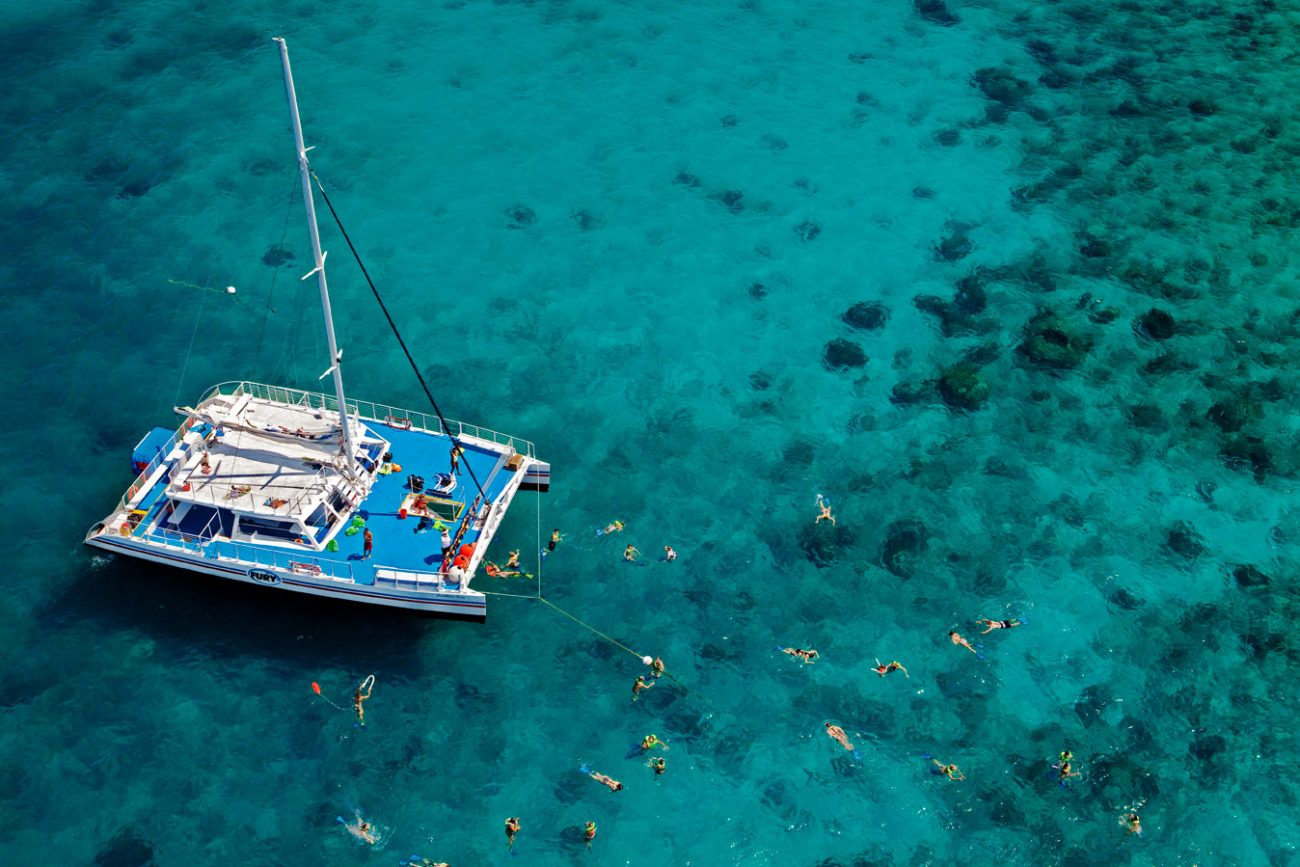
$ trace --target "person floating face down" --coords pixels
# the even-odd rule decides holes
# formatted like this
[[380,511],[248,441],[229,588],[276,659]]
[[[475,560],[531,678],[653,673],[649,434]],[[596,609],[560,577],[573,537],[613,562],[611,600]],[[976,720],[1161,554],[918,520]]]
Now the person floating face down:
[[509,848],[513,848],[515,837],[521,827],[519,817],[510,817],[505,822],[505,832],[507,839]]

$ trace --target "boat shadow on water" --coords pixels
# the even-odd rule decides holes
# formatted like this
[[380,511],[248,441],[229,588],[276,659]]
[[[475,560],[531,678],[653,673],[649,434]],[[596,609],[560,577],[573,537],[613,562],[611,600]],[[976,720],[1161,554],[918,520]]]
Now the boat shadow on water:
[[351,667],[361,659],[399,676],[421,677],[420,654],[411,652],[431,630],[439,630],[461,642],[483,626],[462,624],[403,609],[351,605],[342,601],[258,586],[123,557],[86,556],[76,569],[72,582],[33,614],[45,629],[92,628],[108,633],[124,630],[143,632],[156,641],[172,645],[177,654],[207,653],[214,657],[273,659],[310,668]]

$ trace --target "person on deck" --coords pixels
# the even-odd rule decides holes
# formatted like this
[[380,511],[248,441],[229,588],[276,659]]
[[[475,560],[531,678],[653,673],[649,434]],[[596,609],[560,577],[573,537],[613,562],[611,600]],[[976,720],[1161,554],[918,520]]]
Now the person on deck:
[[453,444],[450,454],[450,469],[453,474],[460,474],[459,464],[459,460],[463,453],[462,449],[459,445]]
[[370,529],[366,528],[364,532],[363,541],[363,559],[369,559],[373,551],[373,536]]
[[442,558],[445,566],[453,547],[453,543],[452,538],[445,524],[441,532],[440,540],[442,551]]

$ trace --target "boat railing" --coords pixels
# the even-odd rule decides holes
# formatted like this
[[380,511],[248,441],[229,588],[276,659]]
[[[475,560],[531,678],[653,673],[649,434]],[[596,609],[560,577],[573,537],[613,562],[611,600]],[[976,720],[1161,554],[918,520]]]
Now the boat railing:
[[219,526],[219,517],[214,514],[203,528],[196,534],[160,527],[147,535],[146,541],[157,542],[195,552],[202,552],[209,543],[213,541],[215,531]]
[[482,597],[481,592],[470,589],[468,579],[458,583],[450,581],[445,573],[404,570],[391,567],[375,567],[375,585],[400,590],[430,592],[434,591],[464,593]]
[[355,581],[351,564],[311,556],[306,550],[301,552],[277,550],[224,540],[213,541],[207,548],[206,555],[217,559],[232,560],[254,567],[264,567],[297,574],[307,577],[327,577],[334,580]]
[[196,422],[194,418],[188,416],[178,429],[138,475],[120,500],[118,506],[118,511],[125,511],[129,505],[146,487],[150,478],[162,463],[169,457],[171,453]]
[[[412,429],[447,435],[468,436],[508,447],[531,458],[535,457],[534,444],[530,441],[466,422],[448,419],[445,429],[436,416],[419,411],[365,401],[348,399],[348,411],[355,416],[362,417],[399,429]],[[321,393],[245,381],[232,381],[216,385],[203,396],[204,402],[219,394],[235,396],[246,394],[258,399],[285,405],[338,412],[338,403],[335,397]]]

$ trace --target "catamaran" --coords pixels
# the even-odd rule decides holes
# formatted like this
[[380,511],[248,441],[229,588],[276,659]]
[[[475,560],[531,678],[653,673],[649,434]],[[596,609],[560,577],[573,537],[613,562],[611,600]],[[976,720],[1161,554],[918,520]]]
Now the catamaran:
[[91,528],[84,542],[110,552],[239,581],[350,601],[418,610],[442,617],[484,622],[487,596],[472,586],[505,513],[519,490],[548,490],[551,466],[536,459],[532,442],[472,425],[421,412],[346,399],[315,210],[312,181],[286,43],[277,37],[315,267],[302,279],[317,278],[328,348],[334,395],[243,381],[214,385],[195,406],[176,408],[183,420],[178,429],[156,428],[142,439],[131,456],[135,479],[112,513]]

